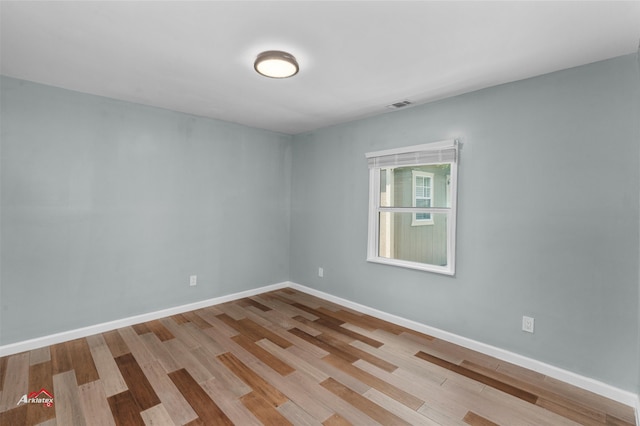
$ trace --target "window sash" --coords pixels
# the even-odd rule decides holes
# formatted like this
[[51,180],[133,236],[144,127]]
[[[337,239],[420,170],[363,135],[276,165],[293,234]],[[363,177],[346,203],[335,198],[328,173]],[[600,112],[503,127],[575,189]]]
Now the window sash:
[[[413,207],[432,207],[433,185],[434,174],[432,173],[417,171],[412,171],[412,203]],[[414,212],[412,218],[412,226],[433,224],[432,215],[428,212]],[[419,202],[424,202],[424,205],[418,205]]]

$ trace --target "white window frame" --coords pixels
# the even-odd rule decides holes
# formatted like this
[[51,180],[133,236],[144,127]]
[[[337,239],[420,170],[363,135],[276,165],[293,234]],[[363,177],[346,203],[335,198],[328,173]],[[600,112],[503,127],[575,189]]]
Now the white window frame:
[[[437,142],[381,151],[371,152],[366,154],[369,164],[369,215],[367,261],[377,263],[444,274],[453,276],[455,273],[457,197],[457,170],[458,144],[456,140],[446,140]],[[384,257],[379,256],[379,217],[382,212],[438,213],[447,215],[447,264],[444,266]],[[389,168],[389,165],[379,165],[378,159],[383,162],[396,161],[397,167],[439,164],[450,164],[449,186],[450,196],[449,200],[450,205],[446,207],[432,207],[428,208],[410,207],[382,207],[380,201],[380,170]],[[437,158],[444,158],[453,151],[453,159],[439,160]]]
[[[429,178],[429,183],[430,197],[421,197],[419,198],[429,200],[431,201],[430,205],[433,206],[434,175],[433,173],[425,172],[416,170],[412,170],[412,207],[417,207],[417,203],[418,197],[416,192],[417,186],[417,177],[425,178]],[[412,215],[412,221],[411,226],[433,225],[434,223],[432,214],[428,219],[420,219],[416,216],[421,213],[414,212]]]

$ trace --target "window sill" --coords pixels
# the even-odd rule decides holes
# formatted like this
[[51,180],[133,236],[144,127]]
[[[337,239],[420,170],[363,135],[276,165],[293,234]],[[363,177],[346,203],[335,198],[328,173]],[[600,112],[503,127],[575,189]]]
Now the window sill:
[[392,259],[381,257],[370,257],[366,259],[369,262],[389,265],[393,266],[406,268],[441,274],[451,276],[455,276],[455,271],[451,268],[447,266],[440,266],[397,259]]

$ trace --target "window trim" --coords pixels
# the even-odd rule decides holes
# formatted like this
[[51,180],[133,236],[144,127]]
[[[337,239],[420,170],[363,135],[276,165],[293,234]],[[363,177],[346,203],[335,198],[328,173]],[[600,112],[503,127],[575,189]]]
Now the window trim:
[[[366,153],[369,164],[369,211],[367,261],[377,263],[443,274],[451,276],[455,275],[456,245],[457,194],[458,158],[458,140],[446,140],[425,144]],[[436,160],[431,160],[426,163],[418,162],[411,164],[403,163],[402,167],[406,166],[430,164],[450,164],[450,206],[444,208],[440,207],[422,208],[413,207],[409,208],[403,207],[380,207],[380,170],[388,167],[379,165],[377,160],[381,157],[387,157],[396,156],[404,158],[415,153],[415,159],[421,158],[421,154],[426,154],[431,158],[443,157],[440,153],[454,149],[453,160],[440,161]],[[447,215],[447,265],[443,266],[398,259],[386,258],[379,256],[379,216],[380,212],[410,212],[443,213]]]
[[[429,178],[430,197],[422,198],[431,201],[430,205],[433,205],[434,177],[434,173],[425,172],[416,170],[412,170],[412,207],[417,207],[416,204],[417,199],[416,192],[416,178],[421,177]],[[411,226],[415,226],[434,225],[433,215],[429,215],[429,219],[418,219],[416,215],[420,213],[414,212],[412,215],[412,219]]]

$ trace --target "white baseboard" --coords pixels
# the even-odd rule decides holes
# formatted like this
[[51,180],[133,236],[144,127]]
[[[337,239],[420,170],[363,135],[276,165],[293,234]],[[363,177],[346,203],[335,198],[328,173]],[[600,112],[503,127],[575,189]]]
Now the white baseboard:
[[636,408],[637,425],[640,425],[640,400],[636,394],[616,388],[612,386],[584,376],[499,348],[451,333],[411,320],[391,314],[292,282],[282,282],[254,289],[134,316],[19,342],[0,346],[0,356],[5,356],[113,330],[124,327],[243,298],[283,288],[290,287],[315,296],[405,327],[482,353],[540,373]]
[[287,287],[289,286],[289,282],[283,282],[206,300],[205,300],[170,308],[94,325],[41,337],[27,340],[6,345],[0,347],[0,356],[5,356],[84,337],[113,330],[132,325],[186,312],[251,296]]
[[[312,295],[378,318],[458,345],[537,372],[572,385],[576,386],[640,410],[639,406],[638,395],[612,386],[607,384],[515,353],[461,336],[401,317],[391,314],[317,290],[295,283],[289,283],[290,287]],[[640,418],[636,423],[640,426]]]

